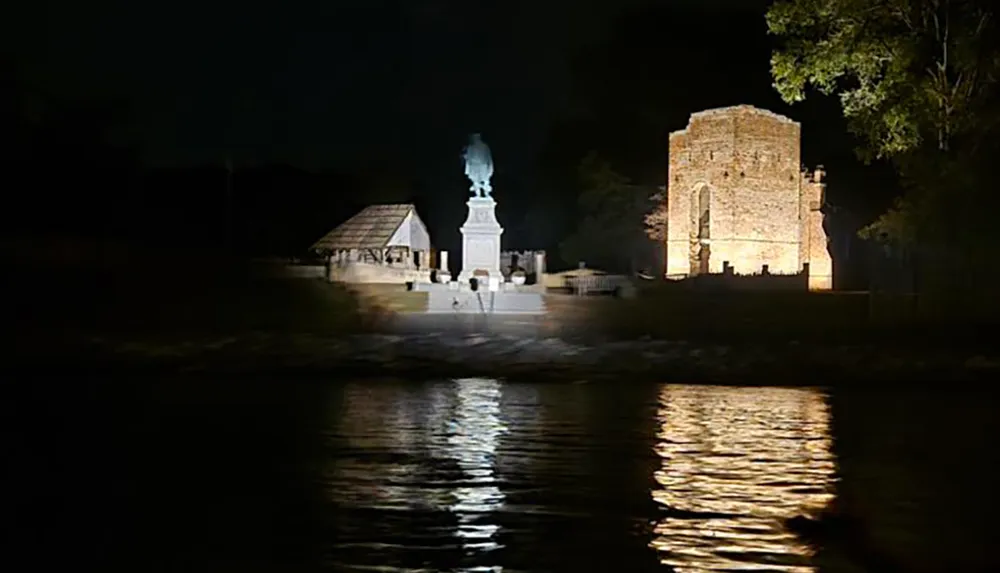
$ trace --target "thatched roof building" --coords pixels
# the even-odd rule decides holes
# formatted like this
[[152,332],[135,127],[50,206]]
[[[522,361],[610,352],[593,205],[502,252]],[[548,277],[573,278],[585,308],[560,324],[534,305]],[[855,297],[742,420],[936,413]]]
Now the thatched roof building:
[[369,206],[321,238],[312,245],[311,250],[318,253],[327,254],[355,250],[382,250],[396,248],[404,248],[410,251],[430,251],[431,245],[428,231],[412,204],[385,204]]

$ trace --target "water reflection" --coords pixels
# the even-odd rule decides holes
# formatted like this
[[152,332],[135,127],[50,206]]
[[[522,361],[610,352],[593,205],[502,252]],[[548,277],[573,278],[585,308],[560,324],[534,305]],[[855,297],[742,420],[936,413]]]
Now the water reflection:
[[661,555],[661,561],[680,571],[762,570],[800,572],[815,570],[809,565],[810,549],[783,527],[782,520],[826,504],[832,496],[835,466],[830,446],[829,413],[823,393],[808,389],[665,386],[661,391],[658,421],[660,428],[655,452],[663,460],[655,476],[658,486],[652,498],[667,510],[667,516],[658,522],[652,546]]
[[[966,388],[892,388],[839,390],[831,398],[830,414],[822,395],[813,391],[653,386],[622,381],[610,384],[501,384],[488,380],[405,383],[367,380],[326,385],[168,378],[147,385],[128,378],[106,385],[23,386],[32,393],[25,402],[12,402],[8,444],[12,547],[88,570],[134,570],[154,556],[160,570],[211,571],[313,571],[320,550],[330,571],[502,571],[506,573],[645,572],[677,570],[806,570],[808,550],[782,529],[781,519],[827,501],[833,471],[827,418],[836,418],[839,507],[860,518],[862,545],[836,543],[819,557],[833,570],[986,571],[995,570],[996,471],[1000,454],[993,441],[1000,432],[995,395]],[[855,557],[876,562],[866,567],[844,562]]]
[[463,379],[421,384],[349,383],[338,389],[324,476],[332,508],[331,564],[338,570],[424,571],[523,571],[646,570],[667,563],[679,571],[748,570],[808,571],[809,549],[783,528],[782,520],[829,501],[834,469],[829,440],[829,415],[823,394],[811,390],[591,385],[506,385],[491,379]]
[[419,385],[390,384],[368,385],[350,384],[344,389],[335,429],[326,436],[332,450],[325,474],[327,491],[338,508],[338,541],[330,548],[335,556],[331,564],[339,569],[376,568],[389,571],[421,570],[426,562],[447,563],[455,571],[501,571],[490,560],[488,554],[501,546],[496,540],[500,529],[494,517],[505,502],[495,473],[498,442],[507,429],[501,420],[501,383],[492,379],[474,378]]
[[477,378],[456,381],[458,401],[453,420],[449,427],[448,443],[450,456],[457,461],[465,476],[465,485],[454,489],[455,504],[449,508],[459,516],[459,526],[456,535],[463,539],[463,548],[484,551],[489,551],[500,547],[493,539],[499,529],[498,525],[490,523],[488,513],[501,509],[504,497],[497,484],[495,473],[495,460],[499,438],[506,430],[500,419],[500,385],[496,380]]

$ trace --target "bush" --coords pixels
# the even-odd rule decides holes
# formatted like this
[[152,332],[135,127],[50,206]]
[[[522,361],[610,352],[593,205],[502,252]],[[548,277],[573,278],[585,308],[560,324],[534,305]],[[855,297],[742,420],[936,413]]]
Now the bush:
[[80,269],[25,269],[14,283],[16,304],[10,313],[21,328],[75,330],[142,334],[171,333],[199,334],[218,333],[233,334],[258,330],[293,332],[333,333],[360,328],[363,320],[360,302],[355,295],[344,288],[318,279],[282,279],[256,277],[252,266],[243,262],[161,260],[147,264],[125,266],[110,270]]
[[591,318],[597,327],[614,336],[633,337],[643,336],[672,339],[707,338],[739,338],[753,340],[764,338],[788,340],[837,336],[853,333],[868,325],[868,296],[840,293],[728,291],[702,292],[652,287],[642,289],[635,298],[609,301],[593,305]]

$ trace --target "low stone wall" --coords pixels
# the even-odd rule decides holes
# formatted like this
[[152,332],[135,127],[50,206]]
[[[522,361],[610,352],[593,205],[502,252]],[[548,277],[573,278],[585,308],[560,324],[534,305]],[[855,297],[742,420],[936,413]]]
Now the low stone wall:
[[253,269],[255,276],[263,278],[290,279],[326,279],[327,269],[325,265],[299,265],[269,262],[255,262]]
[[546,253],[544,250],[526,250],[522,251],[502,251],[500,255],[500,267],[502,272],[506,275],[510,272],[513,260],[517,258],[517,266],[524,270],[527,275],[535,274],[538,270],[536,267],[536,255],[540,255],[544,257]]
[[675,280],[676,286],[697,290],[773,291],[809,291],[809,275],[804,273],[792,274],[749,274],[743,275],[726,272],[692,276]]
[[392,284],[404,284],[408,282],[430,282],[430,270],[377,265],[362,263],[352,263],[342,267],[336,266],[331,269],[330,277],[333,281],[349,283]]
[[473,292],[469,290],[450,290],[446,288],[429,290],[427,312],[431,313],[460,314],[510,314],[527,315],[544,314],[546,309],[543,295],[537,292],[526,291],[520,292],[513,289],[496,292],[483,291]]

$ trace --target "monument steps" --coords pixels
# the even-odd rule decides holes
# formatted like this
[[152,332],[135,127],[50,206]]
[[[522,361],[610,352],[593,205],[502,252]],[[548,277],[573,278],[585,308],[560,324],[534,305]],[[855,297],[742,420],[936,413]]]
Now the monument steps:
[[432,290],[428,293],[427,313],[496,314],[543,314],[547,311],[544,300],[540,294],[532,292],[499,292],[460,290],[452,290],[444,288]]

